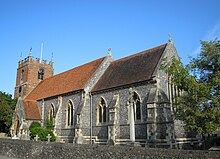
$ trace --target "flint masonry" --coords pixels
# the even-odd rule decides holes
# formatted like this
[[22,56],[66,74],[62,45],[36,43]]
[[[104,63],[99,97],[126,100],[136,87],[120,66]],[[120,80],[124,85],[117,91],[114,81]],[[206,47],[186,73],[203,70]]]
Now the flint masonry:
[[78,144],[87,144],[91,143],[104,144],[128,144],[130,143],[143,145],[149,147],[169,147],[178,148],[194,139],[186,136],[181,122],[174,119],[173,114],[173,98],[181,93],[169,80],[168,75],[159,69],[163,58],[171,59],[172,57],[179,58],[172,40],[169,40],[167,43],[153,48],[118,60],[114,60],[110,48],[108,51],[108,55],[59,74],[53,76],[53,61],[47,62],[38,59],[34,60],[31,54],[23,60],[20,60],[18,65],[15,92],[15,96],[18,100],[13,118],[13,123],[11,129],[12,136],[22,137],[22,133],[27,133],[31,122],[37,121],[43,125],[47,120],[53,121],[53,129],[58,141],[63,141]]

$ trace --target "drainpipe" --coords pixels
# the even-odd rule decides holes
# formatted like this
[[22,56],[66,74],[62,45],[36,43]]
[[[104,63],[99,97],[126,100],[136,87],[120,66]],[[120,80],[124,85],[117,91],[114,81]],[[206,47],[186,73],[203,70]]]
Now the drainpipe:
[[90,144],[92,144],[92,96],[91,92],[89,92],[90,100]]

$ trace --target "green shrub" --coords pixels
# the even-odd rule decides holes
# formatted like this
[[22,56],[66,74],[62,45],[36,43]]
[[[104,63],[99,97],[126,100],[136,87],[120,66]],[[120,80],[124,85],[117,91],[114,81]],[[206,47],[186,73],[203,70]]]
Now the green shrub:
[[50,141],[52,142],[56,140],[56,139],[52,131],[53,130],[46,129],[42,127],[36,127],[32,129],[31,130],[31,134],[30,132],[31,139],[35,139],[33,138],[36,137],[37,134],[39,138],[38,140],[43,141],[48,141],[47,137],[49,133],[51,137]]
[[32,122],[29,128],[30,132],[31,130],[32,129],[37,127],[41,127],[41,124],[38,122],[34,122],[36,121]]
[[50,131],[53,127],[53,123],[52,120],[47,120],[45,123],[45,127],[46,129],[50,129]]

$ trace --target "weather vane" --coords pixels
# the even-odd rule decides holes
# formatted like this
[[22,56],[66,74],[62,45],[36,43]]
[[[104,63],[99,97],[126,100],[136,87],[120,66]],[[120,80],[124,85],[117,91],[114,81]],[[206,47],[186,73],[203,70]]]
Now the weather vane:
[[51,54],[51,59],[53,62],[53,51]]
[[172,34],[170,32],[168,35],[169,37],[169,41],[172,41]]
[[32,56],[32,47],[30,47],[29,57],[30,56]]
[[22,51],[20,55],[20,60],[22,60]]
[[112,55],[111,48],[108,48],[108,54],[111,56]]

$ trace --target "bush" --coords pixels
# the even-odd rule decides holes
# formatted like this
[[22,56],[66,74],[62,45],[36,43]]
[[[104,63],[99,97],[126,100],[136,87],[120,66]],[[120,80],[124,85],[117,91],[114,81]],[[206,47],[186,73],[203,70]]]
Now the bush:
[[53,129],[53,122],[51,120],[47,120],[45,123],[46,130],[47,129],[51,129],[49,130]]
[[52,142],[56,140],[56,139],[52,131],[53,130],[46,129],[42,127],[36,127],[31,129],[31,134],[30,132],[31,139],[35,139],[33,138],[37,136],[35,135],[38,135],[40,141],[48,141],[47,137],[49,133],[51,137],[50,141],[52,141]]
[[32,122],[29,128],[30,132],[31,130],[32,129],[37,127],[41,127],[41,124],[38,122]]
[[50,120],[46,121],[45,126],[43,127],[41,127],[41,124],[37,122],[32,122],[32,123],[29,128],[30,132],[30,136],[33,141],[34,137],[36,137],[37,134],[39,138],[38,140],[43,141],[48,141],[48,138],[47,137],[49,133],[51,137],[50,140],[51,142],[52,140],[52,142],[56,140],[56,138],[53,133],[52,128],[53,126],[52,121],[48,121]]

